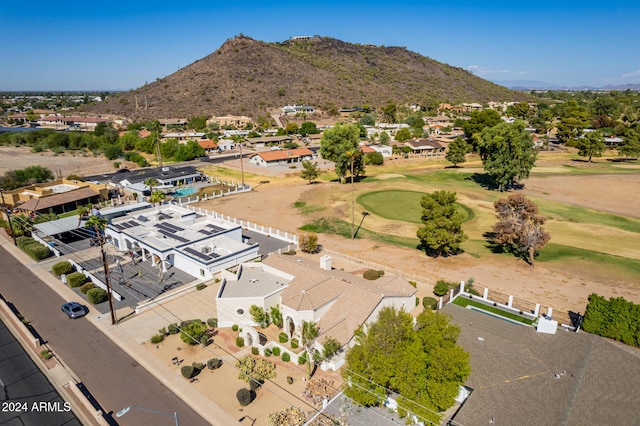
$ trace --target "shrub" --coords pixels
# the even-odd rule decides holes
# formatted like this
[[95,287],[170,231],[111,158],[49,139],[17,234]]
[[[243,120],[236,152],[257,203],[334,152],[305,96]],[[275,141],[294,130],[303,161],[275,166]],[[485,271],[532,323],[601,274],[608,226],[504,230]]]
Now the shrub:
[[195,368],[193,365],[185,365],[181,367],[181,373],[184,378],[189,379],[193,377],[194,376]]
[[232,327],[232,329],[234,332],[239,330],[237,329],[239,328],[237,324],[233,324]]
[[208,326],[212,328],[217,328],[218,324],[218,319],[216,318],[210,318],[206,320]]
[[200,338],[200,344],[205,347],[209,345],[209,340],[208,336],[204,335]]
[[206,284],[204,283],[200,283],[196,285],[196,290],[204,290],[202,289],[206,288]]
[[166,327],[164,327],[158,330],[159,335],[160,334],[164,336],[168,334],[167,333]]
[[371,280],[375,280],[379,278],[384,275],[384,271],[378,270],[368,269],[363,272],[363,277],[366,279]]
[[217,358],[212,358],[207,361],[207,367],[209,370],[213,370],[217,369],[221,367],[223,363],[221,359]]
[[274,347],[272,350],[272,354],[275,356],[280,356],[281,350],[279,347]]
[[434,294],[437,296],[442,296],[446,295],[449,290],[450,286],[449,283],[443,280],[438,280],[433,289]]
[[306,363],[307,359],[306,358],[306,352],[304,353],[298,357],[298,364],[302,365]]
[[294,381],[293,377],[289,376],[287,376],[286,381],[287,379],[287,383],[291,385],[292,383],[293,385]]
[[291,361],[290,360],[290,356],[288,352],[283,352],[282,355],[282,361],[287,362]]
[[86,283],[88,279],[83,273],[79,272],[74,272],[68,275],[67,276],[67,282],[69,286],[69,287],[74,288],[79,287]]
[[264,351],[264,356],[266,357],[270,357],[272,353],[272,350],[269,348],[265,348]]
[[628,345],[640,347],[640,335],[637,331],[640,327],[640,305],[627,300],[622,297],[612,298],[608,300],[594,293],[588,296],[588,304],[584,316],[582,326],[585,331],[605,337],[620,341]]
[[51,359],[53,355],[51,351],[47,349],[43,349],[40,353],[41,357],[45,360]]
[[417,307],[419,305],[420,301],[419,297],[416,297],[415,300],[415,306]]
[[38,242],[34,239],[26,236],[21,236],[16,239],[16,243],[21,250],[24,250],[24,247],[31,244],[37,243]]
[[428,308],[435,310],[437,306],[438,302],[435,298],[429,297],[424,297],[422,301],[423,306],[425,309]]
[[279,342],[282,343],[286,343],[288,340],[288,336],[285,332],[281,332],[279,335]]
[[177,334],[179,331],[177,324],[173,323],[168,326],[168,330],[169,334],[174,335],[172,334]]
[[151,339],[151,343],[156,344],[161,343],[164,339],[164,335],[162,334],[154,334]]
[[93,282],[88,282],[80,286],[80,291],[84,294],[85,294],[90,290],[97,287],[96,286]]
[[249,380],[250,390],[256,392],[264,382],[262,382],[254,378],[252,378]]
[[407,282],[415,288],[417,288],[417,283],[416,281],[412,281],[410,280]]
[[97,288],[90,289],[87,293],[87,300],[91,303],[95,305],[103,302],[107,300],[108,298],[107,291],[101,288],[97,287]]
[[22,250],[34,260],[40,260],[45,258],[51,255],[51,252],[48,247],[34,240],[30,240],[33,242],[27,242],[27,244],[23,245]]
[[257,356],[258,354],[259,356],[259,348],[255,347],[252,347],[251,350],[252,354]]
[[181,327],[180,337],[183,342],[192,345],[196,345],[201,342],[202,337],[206,334],[206,327],[201,321],[197,320],[189,323],[185,326]]
[[205,364],[201,362],[193,362],[192,364],[194,367],[194,372],[196,375],[202,370],[205,368]]
[[53,274],[57,276],[61,276],[63,274],[68,274],[73,271],[73,267],[71,263],[67,261],[62,261],[53,265],[51,270]]
[[292,338],[290,341],[290,345],[292,349],[295,349],[299,347],[299,342],[297,338]]
[[241,406],[248,406],[255,398],[255,391],[251,391],[250,389],[242,388],[237,391],[236,396],[237,399]]
[[239,347],[243,347],[244,345],[244,338],[243,338],[239,336],[236,339],[236,345]]

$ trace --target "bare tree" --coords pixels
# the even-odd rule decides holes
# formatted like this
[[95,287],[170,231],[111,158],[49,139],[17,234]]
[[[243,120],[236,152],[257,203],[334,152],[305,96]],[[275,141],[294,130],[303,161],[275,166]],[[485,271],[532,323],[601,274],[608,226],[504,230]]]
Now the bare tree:
[[506,198],[497,200],[494,205],[499,221],[493,227],[494,234],[492,240],[496,243],[504,246],[508,246],[524,255],[527,254],[529,263],[533,267],[536,252],[542,249],[546,243],[550,240],[550,234],[542,228],[547,219],[538,214],[538,206],[521,194],[513,194]]

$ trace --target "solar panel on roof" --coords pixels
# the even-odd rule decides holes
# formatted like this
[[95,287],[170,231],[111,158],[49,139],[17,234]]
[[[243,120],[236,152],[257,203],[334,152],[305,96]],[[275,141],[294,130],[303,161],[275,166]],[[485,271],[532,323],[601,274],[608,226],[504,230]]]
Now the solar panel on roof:
[[190,247],[186,247],[184,250],[188,253],[189,253],[199,258],[204,260],[208,261],[212,258],[208,255],[206,255]]
[[206,235],[211,235],[211,232],[203,229],[199,230],[198,231],[198,232],[203,234]]
[[141,222],[148,222],[149,220],[148,221],[147,217],[140,215],[137,219]]

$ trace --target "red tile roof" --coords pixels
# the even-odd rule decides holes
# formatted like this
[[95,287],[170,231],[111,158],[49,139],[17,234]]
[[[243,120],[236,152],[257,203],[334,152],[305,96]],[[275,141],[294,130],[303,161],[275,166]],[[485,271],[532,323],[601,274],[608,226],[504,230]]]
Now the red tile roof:
[[218,147],[218,145],[214,142],[211,140],[205,139],[207,140],[199,140],[198,143],[202,148],[207,149],[217,149]]

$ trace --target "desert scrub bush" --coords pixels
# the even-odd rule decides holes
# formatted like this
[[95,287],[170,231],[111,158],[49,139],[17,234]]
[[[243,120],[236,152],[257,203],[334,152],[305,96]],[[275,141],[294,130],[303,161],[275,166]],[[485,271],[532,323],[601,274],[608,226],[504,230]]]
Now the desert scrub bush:
[[259,356],[259,348],[255,347],[252,347],[251,350],[252,354],[257,356],[258,354]]
[[281,350],[279,347],[274,347],[272,350],[272,354],[275,356],[280,356]]
[[297,338],[292,338],[290,341],[290,345],[292,349],[295,349],[299,347],[299,342]]
[[67,261],[62,261],[53,265],[51,270],[53,274],[57,276],[61,276],[63,274],[68,274],[73,271],[73,267],[71,263]]
[[168,330],[169,334],[177,334],[179,331],[177,324],[173,323],[171,323],[170,325],[169,323]]
[[209,370],[213,370],[217,369],[221,367],[223,363],[221,359],[217,358],[212,358],[207,361],[207,367]]
[[206,320],[208,326],[212,328],[217,328],[218,324],[218,319],[216,318],[210,318]]
[[29,238],[23,242],[22,249],[25,253],[35,260],[40,260],[45,258],[51,255],[49,248],[35,240],[30,238]]
[[437,306],[438,302],[435,298],[429,297],[423,297],[422,303],[424,308],[426,309],[429,308],[433,310],[435,310]]
[[53,355],[52,352],[48,349],[43,349],[40,353],[41,357],[45,360],[51,359]]
[[383,276],[385,271],[379,270],[368,269],[363,272],[363,277],[366,279],[371,280],[375,280]]
[[279,342],[282,343],[286,343],[288,340],[288,336],[285,332],[281,332],[280,334],[279,332]]
[[161,343],[164,339],[164,335],[162,334],[155,334],[150,338],[151,343],[156,344]]
[[80,286],[80,291],[84,294],[85,294],[90,290],[97,287],[96,286],[93,282],[88,282]]
[[232,331],[238,331],[239,328],[237,324],[233,324],[232,327]]
[[446,295],[450,288],[449,283],[444,280],[438,280],[435,285],[433,289],[433,293],[437,296],[442,296]]
[[237,391],[236,396],[237,399],[241,406],[248,406],[255,398],[256,392],[249,389],[243,388],[242,388]]
[[189,379],[193,377],[194,375],[195,369],[193,365],[186,365],[181,367],[181,373],[184,378]]
[[196,290],[202,290],[206,288],[207,287],[205,283],[200,283],[196,285]]
[[91,303],[95,305],[103,302],[107,300],[108,296],[107,291],[101,288],[97,287],[97,288],[90,289],[87,293],[87,300]]
[[69,287],[74,288],[79,287],[86,283],[88,279],[83,273],[79,272],[74,272],[68,275],[67,276],[67,283]]
[[264,351],[264,356],[266,357],[270,357],[272,353],[272,350],[269,348],[265,348]]
[[185,326],[181,327],[180,337],[183,342],[192,345],[196,345],[201,342],[202,337],[205,335],[207,328],[205,324],[198,320],[189,323]]
[[243,338],[239,336],[236,339],[236,345],[239,347],[243,347],[244,345],[244,338]]
[[290,360],[290,354],[287,352],[283,352],[281,357],[282,361],[287,362],[291,361]]
[[302,365],[306,363],[307,361],[306,356],[306,352],[303,352],[298,358],[298,364]]

